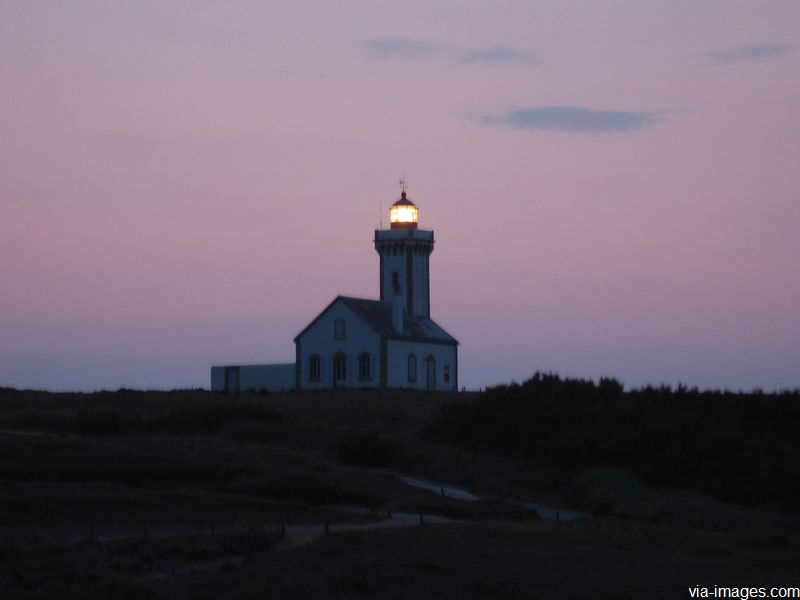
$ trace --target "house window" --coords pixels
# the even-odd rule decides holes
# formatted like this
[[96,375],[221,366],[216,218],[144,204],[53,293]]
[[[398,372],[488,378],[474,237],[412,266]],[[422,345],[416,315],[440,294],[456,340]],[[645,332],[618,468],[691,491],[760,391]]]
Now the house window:
[[334,368],[334,384],[345,381],[347,372],[347,359],[345,354],[339,353],[334,356],[333,366]]
[[371,379],[371,359],[370,354],[366,352],[359,355],[359,379],[363,380],[367,380]]
[[321,379],[321,357],[317,354],[309,356],[308,373],[308,377],[309,381],[314,382],[319,382]]
[[417,380],[417,360],[415,354],[410,354],[408,357],[408,381],[411,383],[415,383]]
[[344,319],[339,318],[335,320],[334,327],[334,333],[335,339],[340,340],[345,339],[345,323]]
[[450,365],[445,363],[444,367],[444,371],[443,376],[445,384],[450,382]]

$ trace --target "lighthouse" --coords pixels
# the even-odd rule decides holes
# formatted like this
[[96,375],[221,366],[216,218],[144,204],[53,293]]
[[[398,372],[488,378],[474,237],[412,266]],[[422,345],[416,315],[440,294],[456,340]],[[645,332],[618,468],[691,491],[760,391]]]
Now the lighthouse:
[[430,279],[429,260],[434,244],[434,231],[419,229],[419,208],[408,198],[403,184],[401,196],[389,209],[390,227],[374,231],[374,247],[380,258],[380,298],[376,300],[339,295],[335,298],[295,336],[295,363],[216,366],[211,369],[211,390],[234,392],[247,389],[277,391],[294,388],[307,390],[341,388],[394,388],[452,392],[458,390],[458,341],[430,318]]
[[390,229],[375,229],[374,246],[380,258],[380,301],[389,303],[398,295],[402,297],[406,314],[430,318],[430,281],[429,258],[433,250],[434,242],[434,231],[419,229],[418,224],[419,210],[403,190],[400,198],[390,208]]

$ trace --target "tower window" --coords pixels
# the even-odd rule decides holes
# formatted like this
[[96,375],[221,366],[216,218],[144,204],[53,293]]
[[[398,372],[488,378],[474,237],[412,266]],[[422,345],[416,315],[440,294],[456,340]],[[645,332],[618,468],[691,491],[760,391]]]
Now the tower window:
[[345,339],[345,320],[343,319],[339,318],[335,320],[334,327],[334,336],[336,340],[341,340]]
[[308,381],[313,382],[319,382],[321,379],[321,356],[314,354],[309,357]]
[[396,270],[392,274],[392,289],[394,293],[398,293],[401,291],[399,279],[399,274]]
[[408,357],[408,379],[409,383],[415,383],[417,380],[417,360],[415,354],[410,354]]
[[365,352],[359,355],[359,380],[367,380],[371,379],[371,358],[370,354]]

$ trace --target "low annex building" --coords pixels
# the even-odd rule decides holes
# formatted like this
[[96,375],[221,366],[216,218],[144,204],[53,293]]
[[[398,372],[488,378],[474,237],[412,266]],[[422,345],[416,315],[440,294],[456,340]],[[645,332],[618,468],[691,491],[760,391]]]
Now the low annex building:
[[338,296],[295,337],[296,363],[283,364],[211,367],[211,386],[213,391],[312,389],[385,387],[453,391],[458,389],[458,342],[430,318],[430,281],[429,258],[434,246],[434,233],[418,228],[418,209],[402,190],[401,198],[390,207],[390,228],[375,230],[374,246],[380,257],[380,300],[375,300]]

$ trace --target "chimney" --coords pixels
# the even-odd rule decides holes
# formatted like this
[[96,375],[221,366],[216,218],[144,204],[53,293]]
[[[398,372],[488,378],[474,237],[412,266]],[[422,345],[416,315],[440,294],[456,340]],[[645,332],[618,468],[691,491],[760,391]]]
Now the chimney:
[[399,334],[403,334],[403,321],[405,308],[404,296],[400,293],[395,293],[392,297],[392,302],[391,307],[392,327],[395,332]]

